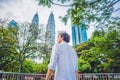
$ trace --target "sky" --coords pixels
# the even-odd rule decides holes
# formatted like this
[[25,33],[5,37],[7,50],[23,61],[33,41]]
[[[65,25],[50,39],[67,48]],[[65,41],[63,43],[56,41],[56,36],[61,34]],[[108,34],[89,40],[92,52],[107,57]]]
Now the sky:
[[[69,20],[67,25],[64,25],[64,23],[62,23],[58,17],[60,16],[64,16],[66,14],[66,10],[70,7],[66,7],[56,6],[55,5],[50,8],[46,7],[43,7],[38,5],[38,1],[34,0],[0,0],[0,18],[4,19],[5,18],[12,20],[13,18],[16,21],[23,22],[27,22],[31,23],[33,17],[36,12],[38,12],[39,16],[39,20],[40,24],[42,24],[46,25],[47,23],[48,18],[51,12],[53,12],[55,18],[56,32],[60,30],[64,30],[70,34],[71,36],[71,24],[70,20]],[[90,27],[87,31],[88,38],[90,38],[93,31],[94,31],[94,27]],[[120,10],[115,13],[112,15],[118,15],[120,14]],[[116,5],[118,7],[120,4],[120,3]]]
[[31,23],[33,17],[36,12],[38,12],[39,16],[39,23],[42,24],[46,25],[48,20],[48,18],[51,12],[53,12],[55,20],[56,30],[56,32],[60,30],[63,30],[67,32],[71,35],[71,22],[69,21],[70,22],[66,25],[60,21],[59,16],[64,16],[66,13],[66,9],[67,11],[68,7],[52,6],[51,8],[40,6],[38,5],[38,1],[32,0],[0,0],[0,18],[4,19],[5,18],[12,20],[13,18],[15,21],[22,22],[27,22]]

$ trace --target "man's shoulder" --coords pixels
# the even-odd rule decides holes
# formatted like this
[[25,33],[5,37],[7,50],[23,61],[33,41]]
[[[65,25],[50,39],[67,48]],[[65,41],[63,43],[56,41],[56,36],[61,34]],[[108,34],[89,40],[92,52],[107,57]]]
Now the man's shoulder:
[[59,47],[60,44],[59,43],[55,43],[53,46],[55,49],[55,47]]
[[65,47],[63,46],[67,47],[66,46],[71,48],[72,49],[74,48],[66,43],[56,43],[52,46],[55,47]]
[[58,43],[56,43],[52,46],[59,46],[61,44]]

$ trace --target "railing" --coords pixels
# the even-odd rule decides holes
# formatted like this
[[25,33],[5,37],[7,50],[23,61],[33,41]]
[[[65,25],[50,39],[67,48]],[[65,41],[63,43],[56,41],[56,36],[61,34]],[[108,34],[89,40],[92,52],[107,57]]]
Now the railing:
[[15,73],[3,72],[1,73],[0,71],[0,80],[45,80],[45,76],[47,75],[44,74],[38,74],[24,73]]
[[[47,75],[44,74],[34,74],[20,73],[14,73],[4,72],[0,72],[0,80],[45,80],[45,76]],[[77,80],[120,80],[120,73],[83,73],[85,74],[80,74],[78,75],[79,79]],[[53,80],[53,76],[52,75],[51,80]]]
[[120,80],[120,73],[85,73],[83,74],[79,74],[79,80]]

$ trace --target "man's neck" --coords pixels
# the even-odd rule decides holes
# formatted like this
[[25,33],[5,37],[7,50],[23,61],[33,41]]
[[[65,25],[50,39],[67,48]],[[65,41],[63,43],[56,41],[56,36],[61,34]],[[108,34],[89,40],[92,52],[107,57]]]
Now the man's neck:
[[60,43],[68,43],[64,41],[63,41]]

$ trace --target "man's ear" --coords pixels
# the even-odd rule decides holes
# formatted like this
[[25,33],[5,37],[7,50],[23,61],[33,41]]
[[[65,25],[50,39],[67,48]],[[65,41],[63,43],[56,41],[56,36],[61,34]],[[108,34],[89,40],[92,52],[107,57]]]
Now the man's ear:
[[64,37],[61,36],[62,40],[64,40]]

